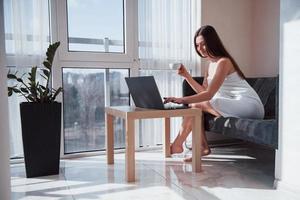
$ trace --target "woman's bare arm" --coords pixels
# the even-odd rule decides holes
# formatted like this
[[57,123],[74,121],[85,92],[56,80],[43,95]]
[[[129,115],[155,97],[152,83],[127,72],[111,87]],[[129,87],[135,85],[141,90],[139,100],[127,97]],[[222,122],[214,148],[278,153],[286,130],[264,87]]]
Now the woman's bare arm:
[[227,75],[230,71],[232,67],[229,60],[227,59],[221,59],[218,63],[217,69],[215,74],[209,86],[203,91],[197,94],[180,98],[170,97],[165,99],[165,103],[170,102],[172,102],[182,104],[182,103],[187,104],[205,101],[207,101],[211,99],[219,89],[224,81]]
[[[198,93],[204,91],[206,89],[207,85],[207,73],[205,72],[204,80],[203,81],[202,85],[200,84],[192,78],[192,77],[187,71],[186,69],[182,64],[178,70],[178,74],[184,77],[187,82],[192,88],[196,93]],[[206,87],[205,86],[206,84]]]
[[208,69],[207,67],[205,70],[205,73],[202,85],[200,84],[192,78],[193,77],[189,75],[189,76],[185,78],[185,79],[195,92],[198,93],[202,92],[206,90],[208,85],[207,83]]
[[216,72],[213,78],[212,79],[210,84],[207,88],[207,89],[197,94],[191,96],[183,97],[182,99],[184,104],[194,103],[198,102],[207,101],[211,99],[219,89],[224,81],[227,75],[231,69],[231,67],[227,59],[221,59],[218,64]]
[[207,76],[208,78],[208,67],[206,67],[205,72],[204,79],[202,85],[206,90],[208,86]]

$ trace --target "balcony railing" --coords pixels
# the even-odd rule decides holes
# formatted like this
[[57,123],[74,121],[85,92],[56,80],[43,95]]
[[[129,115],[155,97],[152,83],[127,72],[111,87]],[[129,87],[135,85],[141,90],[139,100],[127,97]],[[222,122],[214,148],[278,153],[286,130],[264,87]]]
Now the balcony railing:
[[[103,39],[91,38],[73,37],[69,37],[68,40],[69,44],[80,44],[93,45],[97,45],[104,46],[104,52],[109,52],[109,48],[110,46],[123,47],[124,45],[124,41],[122,40],[112,40],[107,37],[106,37]],[[26,35],[26,41],[30,42],[35,41],[39,41],[39,37],[31,35]],[[6,33],[5,35],[5,39],[10,41],[14,40],[13,35],[12,33]],[[49,42],[50,41],[50,37],[48,36],[46,40],[47,41]]]

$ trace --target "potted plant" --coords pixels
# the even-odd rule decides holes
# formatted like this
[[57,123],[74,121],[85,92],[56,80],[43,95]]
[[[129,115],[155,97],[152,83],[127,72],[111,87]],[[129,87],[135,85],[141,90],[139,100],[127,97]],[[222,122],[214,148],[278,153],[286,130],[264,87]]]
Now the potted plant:
[[[19,76],[17,71],[13,73],[9,71],[7,75],[7,79],[15,80],[16,84],[8,87],[8,96],[10,96],[14,93],[18,94],[24,97],[27,102],[23,102],[20,104],[20,108],[22,132],[23,146],[25,162],[26,174],[27,177],[33,177],[57,174],[59,173],[60,143],[61,133],[61,103],[55,101],[58,94],[63,91],[61,87],[57,89],[52,88],[51,83],[52,65],[55,53],[61,42],[57,42],[53,44],[50,44],[46,53],[46,59],[43,63],[43,68],[32,67],[30,72]],[[37,79],[39,74],[46,84],[41,84]]]

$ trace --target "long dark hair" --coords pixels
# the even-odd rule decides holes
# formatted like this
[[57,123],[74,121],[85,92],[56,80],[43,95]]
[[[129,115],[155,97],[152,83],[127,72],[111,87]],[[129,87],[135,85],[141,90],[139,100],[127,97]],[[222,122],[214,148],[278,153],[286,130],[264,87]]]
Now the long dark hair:
[[237,72],[240,77],[244,79],[245,79],[245,76],[234,59],[232,57],[225,48],[215,29],[211,26],[210,25],[206,25],[201,27],[196,31],[194,38],[194,43],[195,49],[198,55],[203,58],[204,57],[197,49],[196,38],[201,35],[203,38],[206,46],[206,50],[209,56],[213,58],[224,57],[226,57],[230,59],[232,63],[234,68]]

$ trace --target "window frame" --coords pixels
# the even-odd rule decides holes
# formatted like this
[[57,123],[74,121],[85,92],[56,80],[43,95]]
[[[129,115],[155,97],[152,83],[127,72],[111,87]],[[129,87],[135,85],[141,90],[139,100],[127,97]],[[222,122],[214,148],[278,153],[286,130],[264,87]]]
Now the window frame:
[[124,46],[125,53],[94,52],[68,51],[68,34],[67,11],[67,0],[51,0],[56,3],[56,12],[57,24],[57,40],[62,41],[58,52],[61,61],[84,61],[91,62],[89,61],[100,62],[110,62],[113,60],[116,62],[134,62],[137,58],[137,52],[136,48],[137,44],[137,8],[137,0],[123,0],[124,14],[124,18],[123,22],[124,26]]
[[[137,76],[139,72],[138,45],[138,0],[124,0],[124,30],[125,38],[124,36],[125,53],[116,53],[94,52],[69,52],[67,40],[68,35],[67,28],[67,0],[49,0],[50,4],[50,19],[51,43],[60,40],[61,44],[54,59],[54,65],[52,77],[52,83],[54,87],[62,87],[63,68],[88,68],[86,69],[94,68],[101,69],[99,68],[120,69],[129,69],[130,76]],[[62,111],[61,136],[61,158],[68,158],[80,156],[98,155],[100,151],[92,152],[83,152],[68,154],[64,152],[64,140],[63,113]],[[136,148],[139,148],[139,134],[136,134]],[[58,95],[57,101],[63,102],[63,95]],[[105,106],[110,106],[106,103],[109,102],[109,98],[106,94]],[[128,33],[130,29],[130,35]],[[132,103],[131,99],[129,103]]]

